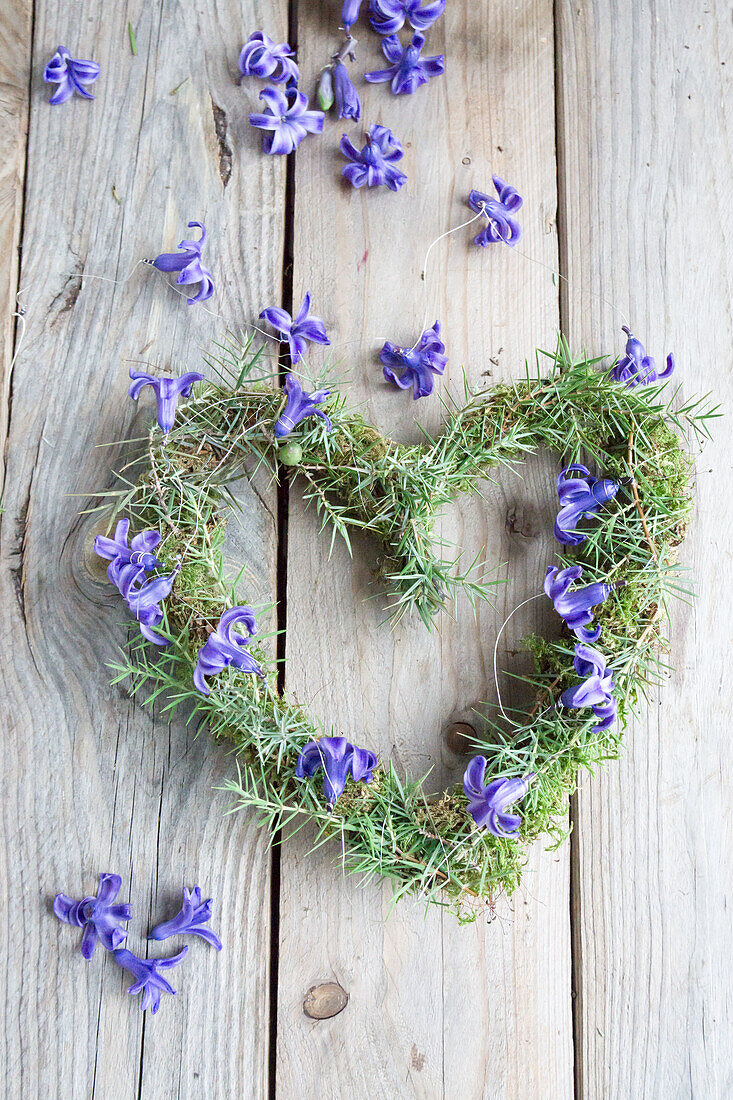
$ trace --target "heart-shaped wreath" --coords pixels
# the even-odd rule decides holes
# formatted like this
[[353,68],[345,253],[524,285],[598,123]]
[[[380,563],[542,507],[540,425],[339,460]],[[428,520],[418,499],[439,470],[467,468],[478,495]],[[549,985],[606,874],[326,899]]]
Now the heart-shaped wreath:
[[[236,745],[238,777],[228,784],[242,806],[253,806],[273,831],[310,818],[321,840],[336,835],[346,869],[392,880],[398,897],[408,892],[451,904],[516,888],[528,845],[544,833],[554,845],[565,836],[562,818],[580,766],[589,767],[616,755],[624,725],[637,700],[658,677],[660,638],[668,595],[680,592],[676,556],[690,512],[691,462],[675,428],[703,437],[711,410],[694,401],[673,409],[667,382],[631,386],[619,370],[599,369],[600,360],[572,361],[562,339],[555,354],[540,353],[535,373],[466,397],[465,408],[447,406],[442,435],[405,447],[383,436],[331,390],[308,394],[292,374],[283,393],[274,379],[258,375],[260,353],[247,341],[208,361],[221,381],[207,383],[199,373],[166,380],[134,375],[132,395],[149,382],[158,392],[159,424],[150,431],[147,467],[137,483],[115,493],[115,537],[97,537],[95,550],[111,562],[107,572],[140,624],[140,633],[116,670],[116,682],[130,677],[133,694],[149,686],[148,703],[167,695],[169,708],[186,701],[215,735]],[[369,532],[380,546],[379,573],[396,616],[416,610],[428,624],[457,586],[484,598],[490,585],[437,556],[431,533],[439,509],[460,493],[475,491],[494,466],[511,464],[548,447],[567,463],[558,480],[560,510],[554,532],[566,551],[546,577],[545,590],[568,627],[562,640],[525,639],[536,660],[532,708],[520,719],[486,715],[461,787],[429,795],[424,779],[407,779],[373,753],[327,731],[301,705],[279,693],[273,661],[256,639],[255,614],[224,581],[222,546],[231,499],[225,486],[255,460],[280,476],[289,468],[304,479],[306,495],[347,542],[352,528]],[[200,391],[173,414],[177,397],[200,381]],[[507,811],[521,802],[521,817]],[[323,769],[323,789],[313,776]]]

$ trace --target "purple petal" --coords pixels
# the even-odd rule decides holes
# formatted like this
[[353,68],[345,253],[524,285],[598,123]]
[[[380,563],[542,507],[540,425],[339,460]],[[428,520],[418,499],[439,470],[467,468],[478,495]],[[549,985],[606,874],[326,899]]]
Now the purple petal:
[[294,365],[301,361],[307,349],[306,340],[296,333],[292,331],[288,336],[288,340],[291,362]]
[[105,905],[113,901],[117,896],[121,888],[122,881],[121,876],[111,873],[101,873],[99,876],[99,882],[97,892],[97,901]]
[[282,125],[280,119],[270,114],[256,113],[250,113],[249,118],[249,123],[254,127],[262,129],[275,131]]
[[306,744],[299,754],[294,775],[298,778],[312,777],[323,764],[324,756],[323,752],[319,747],[317,741],[311,741]]
[[74,87],[66,76],[60,83],[58,88],[48,101],[50,105],[60,105],[67,101],[74,93]]
[[464,790],[467,796],[478,795],[482,792],[487,761],[484,756],[478,755],[471,759],[464,773],[463,782]]
[[185,254],[176,253],[174,254],[162,254],[158,256],[153,260],[153,264],[158,270],[169,273],[183,270],[190,262],[191,257]]
[[319,134],[323,132],[324,120],[324,113],[315,111],[306,111],[300,116],[299,121],[308,133]]
[[383,375],[386,380],[396,385],[403,390],[408,389],[413,385],[413,373],[407,370],[401,377],[397,376],[391,368],[385,366],[383,369]]
[[666,366],[665,370],[659,373],[658,378],[663,379],[668,378],[674,371],[676,365],[674,355],[671,353],[667,355],[666,362]]
[[343,134],[339,143],[339,147],[344,156],[353,160],[358,160],[360,155],[347,134]]
[[88,961],[92,958],[98,939],[98,933],[93,923],[87,923],[84,927],[84,931],[80,948],[82,956]]
[[267,308],[260,313],[260,318],[268,322],[275,329],[283,333],[288,333],[293,323],[290,314],[282,308],[276,306]]
[[393,65],[397,64],[402,61],[404,51],[397,35],[394,34],[384,37],[381,44],[383,53],[386,59]]
[[354,747],[352,759],[352,776],[355,781],[363,780],[369,784],[372,779],[372,772],[377,762],[376,754],[372,751]]
[[275,130],[272,135],[268,135],[264,140],[263,147],[266,153],[270,155],[287,155],[294,150],[299,142],[294,133],[283,126]]
[[267,87],[260,92],[259,97],[264,102],[271,113],[276,116],[280,117],[287,114],[289,107],[288,99],[285,93],[281,89],[273,87]]
[[391,80],[395,74],[394,68],[379,70],[372,71],[364,74],[364,78],[366,81],[371,83],[384,82]]
[[489,816],[489,823],[488,827],[491,832],[498,837],[505,839],[513,839],[517,837],[518,830],[521,823],[521,818],[516,815],[509,814],[492,811]]
[[435,22],[444,12],[446,5],[446,0],[433,0],[410,13],[409,20],[413,28],[417,30],[425,30]]
[[310,309],[311,301],[311,295],[307,291],[295,318],[295,323],[299,324],[307,318]]
[[299,324],[297,335],[302,337],[311,342],[315,342],[324,345],[329,345],[330,341],[327,336],[324,322],[319,318],[315,317],[311,317]]
[[445,61],[443,55],[437,55],[423,60],[422,65],[424,72],[431,77],[443,74],[445,69]]

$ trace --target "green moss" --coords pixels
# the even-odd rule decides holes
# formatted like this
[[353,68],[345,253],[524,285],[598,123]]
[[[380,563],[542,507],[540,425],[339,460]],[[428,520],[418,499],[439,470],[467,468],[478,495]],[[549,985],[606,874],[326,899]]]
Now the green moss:
[[319,839],[339,837],[339,857],[356,875],[390,877],[398,895],[411,892],[442,904],[448,896],[459,910],[474,895],[491,899],[517,887],[529,845],[540,837],[555,845],[566,835],[565,813],[579,767],[592,768],[618,753],[624,720],[652,674],[664,603],[675,582],[674,557],[690,512],[690,461],[673,429],[673,415],[651,386],[626,391],[585,361],[572,364],[563,343],[535,375],[471,399],[467,407],[450,413],[440,436],[406,448],[383,436],[336,397],[329,409],[335,428],[326,434],[320,422],[308,421],[298,429],[306,498],[319,509],[326,523],[347,540],[352,530],[367,530],[379,543],[379,573],[391,591],[397,615],[417,611],[429,625],[446,598],[461,589],[480,599],[491,595],[488,583],[459,576],[432,546],[431,533],[440,508],[490,470],[549,446],[570,461],[585,460],[618,481],[636,480],[640,507],[627,485],[588,528],[588,539],[565,559],[583,564],[584,580],[611,578],[624,584],[596,611],[603,628],[603,648],[615,668],[620,727],[597,735],[591,715],[552,706],[562,690],[577,680],[572,663],[574,639],[525,638],[535,663],[535,702],[521,728],[489,719],[482,747],[489,775],[536,775],[522,804],[522,842],[504,841],[473,827],[460,786],[437,795],[426,793],[424,780],[405,781],[389,766],[379,767],[370,785],[350,781],[332,812],[324,805],[319,779],[297,782],[292,776],[299,751],[306,742],[327,732],[299,705],[278,696],[274,668],[264,646],[252,644],[252,653],[271,669],[267,685],[234,670],[220,674],[206,699],[194,692],[190,679],[199,649],[233,597],[221,580],[221,547],[226,526],[223,484],[247,463],[268,464],[276,477],[281,473],[272,426],[282,407],[282,392],[249,377],[246,354],[232,362],[233,388],[212,385],[181,408],[177,425],[165,443],[156,431],[151,434],[150,465],[124,503],[136,526],[156,526],[166,535],[159,555],[165,570],[181,567],[166,613],[173,645],[154,652],[138,642],[126,674],[135,692],[144,684],[193,705],[194,716],[237,747],[238,779],[229,783],[241,805],[252,806],[271,829],[312,821]]

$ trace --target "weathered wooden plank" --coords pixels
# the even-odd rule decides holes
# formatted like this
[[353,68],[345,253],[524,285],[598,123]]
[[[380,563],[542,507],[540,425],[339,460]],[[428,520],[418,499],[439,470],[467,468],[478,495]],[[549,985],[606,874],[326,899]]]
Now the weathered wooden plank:
[[[378,121],[391,127],[405,146],[408,183],[400,194],[353,192],[340,180],[339,136],[348,128],[357,137],[362,127],[330,121],[324,139],[305,143],[297,153],[294,298],[311,289],[316,312],[324,316],[354,402],[363,402],[372,421],[402,440],[420,438],[413,418],[435,428],[441,416],[436,398],[415,404],[383,383],[375,352],[386,337],[410,345],[422,329],[425,310],[443,325],[450,362],[444,388],[460,393],[463,367],[475,383],[486,370],[497,380],[517,376],[537,345],[553,346],[558,320],[558,298],[549,271],[502,247],[485,252],[470,245],[477,227],[466,228],[434,249],[426,286],[419,278],[429,240],[470,216],[465,201],[471,186],[489,189],[492,171],[507,177],[526,197],[522,251],[552,268],[556,263],[552,4],[449,4],[444,20],[431,32],[427,53],[446,52],[448,74],[410,97],[393,97],[384,86],[362,86],[365,124]],[[387,920],[388,893],[343,880],[332,853],[308,854],[304,838],[286,844],[282,862],[278,1061],[278,1087],[283,1096],[297,1095],[304,1082],[316,1082],[322,1096],[526,1097],[570,1095],[572,1085],[567,854],[535,853],[525,887],[494,924],[460,928],[453,918],[406,902]],[[454,624],[443,616],[434,635],[412,621],[390,633],[373,593],[371,549],[357,543],[353,562],[338,545],[330,561],[314,515],[303,513],[297,488],[291,492],[288,567],[288,684],[327,721],[396,760],[403,769],[423,774],[432,762],[436,787],[458,777],[465,763],[446,750],[442,730],[477,700],[494,698],[490,659],[497,627],[515,605],[537,590],[551,549],[551,463],[533,463],[524,481],[503,479],[486,509],[465,501],[448,516],[443,530],[471,557],[481,545],[491,565],[509,561],[510,582],[498,595],[496,612],[483,607],[475,623],[463,605]],[[311,78],[333,49],[334,4],[311,4],[300,14],[300,62]],[[351,994],[347,1008],[331,1020],[315,1022],[302,1014],[302,999],[311,985],[335,979]],[[504,667],[520,667],[508,652],[541,615],[536,609],[513,620],[501,646]],[[378,39],[360,26],[360,71],[380,67]]]
[[[730,967],[731,797],[729,707],[725,689],[731,650],[731,517],[721,502],[719,477],[730,473],[729,429],[722,427],[697,463],[697,500],[683,559],[698,582],[694,606],[676,605],[671,626],[671,660],[675,671],[630,731],[622,761],[582,784],[577,800],[573,884],[574,944],[577,978],[576,1022],[579,1091],[584,1098],[730,1096],[733,1089],[730,1049]],[[624,312],[653,355],[675,350],[684,394],[712,389],[725,406],[731,399],[731,248],[730,59],[733,40],[727,4],[612,5],[587,1],[558,4],[558,56],[560,64],[560,142],[569,279],[566,325],[574,344],[598,351],[621,348],[620,317],[588,292],[599,294]]]
[[15,297],[18,286],[18,251],[22,213],[28,114],[28,91],[30,71],[31,0],[12,0],[4,9],[0,23],[0,254],[4,258],[0,274],[0,311],[2,318],[2,330],[0,334],[0,361],[3,365],[4,390],[0,398],[0,437],[5,438],[7,414],[7,389],[9,385],[9,370],[15,335]]
[[[185,5],[164,0],[124,5],[41,0],[36,4],[31,121],[22,282],[27,287],[28,335],[14,373],[7,448],[7,479],[0,545],[0,602],[5,656],[2,669],[3,759],[3,866],[4,1042],[9,1052],[3,1082],[5,1096],[264,1096],[267,1091],[269,883],[267,841],[244,815],[226,818],[227,796],[213,789],[232,768],[224,750],[179,722],[155,721],[109,682],[105,665],[125,639],[124,613],[89,551],[93,525],[77,514],[90,493],[107,484],[123,450],[99,444],[141,433],[151,414],[147,400],[139,413],[126,396],[128,359],[190,369],[222,323],[200,306],[189,307],[152,271],[140,268],[124,286],[77,278],[81,274],[123,279],[137,261],[182,238],[188,219],[204,220],[211,236],[208,256],[219,290],[209,304],[233,323],[255,316],[264,302],[280,299],[285,166],[260,154],[235,77],[240,36],[260,23],[259,4],[238,1]],[[197,882],[216,898],[216,924],[226,947],[220,956],[197,941],[172,981],[180,993],[153,1019],[144,1019],[135,1000],[124,996],[129,981],[101,951],[86,965],[76,950],[78,936],[49,914],[53,893],[90,891],[103,870],[119,870],[135,911],[128,944],[138,952],[151,925],[178,907],[181,884]],[[75,100],[51,109],[39,73],[58,42],[102,65],[94,103]],[[256,590],[272,592],[276,531],[270,511],[245,492],[248,525],[259,532],[257,554],[250,563]],[[274,32],[285,32],[285,3],[277,0],[266,7]],[[128,18],[137,30],[137,57],[128,45]],[[25,63],[20,50],[15,73],[22,85]]]

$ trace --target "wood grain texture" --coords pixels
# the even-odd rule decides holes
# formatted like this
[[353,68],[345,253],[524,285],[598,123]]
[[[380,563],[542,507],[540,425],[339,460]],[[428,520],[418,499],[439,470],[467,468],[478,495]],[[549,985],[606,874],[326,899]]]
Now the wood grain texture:
[[0,438],[5,438],[7,425],[8,389],[10,383],[9,368],[12,357],[16,323],[15,311],[19,262],[18,253],[20,242],[28,117],[28,92],[31,62],[31,0],[8,0],[0,17],[0,255],[4,259],[0,268],[0,312],[2,328],[0,332],[0,363],[2,367],[3,390],[0,394]]
[[[261,155],[247,123],[235,65],[242,35],[266,18],[275,33],[285,33],[285,3],[108,3],[37,0],[22,281],[27,290],[28,332],[3,409],[9,413],[5,507],[0,538],[0,601],[4,647],[2,670],[2,867],[3,1043],[6,1053],[2,1092],[6,1097],[263,1097],[267,1090],[268,1007],[269,861],[265,838],[245,816],[225,817],[227,795],[214,789],[233,768],[224,750],[180,721],[155,720],[122,690],[111,687],[106,666],[126,637],[125,614],[90,550],[94,524],[78,514],[94,490],[108,486],[125,449],[98,445],[143,434],[152,413],[147,399],[139,410],[126,397],[129,360],[188,370],[200,364],[199,350],[224,329],[217,317],[176,295],[156,272],[140,267],[123,286],[79,275],[124,279],[139,258],[173,249],[191,218],[206,222],[217,295],[210,303],[234,325],[280,297],[285,166]],[[100,949],[87,965],[77,951],[79,934],[54,920],[49,904],[59,889],[78,897],[93,890],[98,871],[118,870],[134,909],[128,946],[145,953],[148,928],[179,908],[181,885],[197,882],[216,899],[214,923],[226,946],[220,955],[194,940],[187,960],[172,976],[179,995],[151,1019],[124,992],[131,982]],[[39,74],[59,42],[102,65],[93,103],[78,99],[52,109]],[[273,591],[276,533],[271,504],[242,488],[256,552],[251,560],[254,594]],[[137,57],[128,47],[127,20],[137,29]],[[16,73],[22,87],[26,62],[19,50]]]
[[[79,512],[136,445],[97,446],[144,433],[152,411],[126,399],[129,360],[191,369],[209,339],[280,299],[285,221],[285,163],[259,154],[261,137],[247,126],[261,84],[237,85],[236,52],[253,28],[287,38],[287,0],[127,0],[5,0],[0,17],[0,302],[2,312],[0,422],[6,474],[0,530],[2,790],[0,864],[0,1077],[6,1097],[253,1098],[267,1096],[270,882],[266,840],[245,814],[225,818],[226,796],[215,790],[233,766],[225,751],[183,724],[155,718],[110,683],[106,667],[126,637],[123,613],[89,547],[96,523]],[[408,184],[400,195],[354,192],[341,182],[338,137],[361,127],[332,121],[296,155],[294,297],[309,289],[330,331],[340,372],[375,423],[405,441],[440,423],[436,399],[415,404],[383,383],[375,352],[385,338],[410,343],[438,316],[451,362],[440,389],[459,394],[464,367],[471,380],[514,378],[537,345],[552,346],[558,324],[556,175],[560,184],[563,325],[576,349],[620,349],[618,305],[655,356],[675,350],[685,393],[712,388],[731,412],[730,12],[725,4],[557,2],[540,0],[450,3],[426,51],[446,53],[447,74],[409,98],[361,85],[366,121],[390,124],[405,146]],[[467,928],[412,901],[388,913],[388,891],[343,878],[336,850],[308,853],[305,837],[287,842],[282,857],[277,1052],[277,1097],[555,1100],[573,1095],[569,899],[572,903],[577,1096],[587,1100],[722,1098],[733,1094],[730,1034],[731,785],[727,695],[732,609],[731,461],[725,422],[697,463],[697,505],[684,559],[697,579],[698,601],[675,607],[670,640],[675,673],[631,732],[621,763],[583,780],[575,806],[571,889],[568,851],[533,853],[523,888],[494,921]],[[552,549],[553,462],[545,455],[487,489],[487,505],[462,500],[446,517],[441,531],[471,558],[478,549],[510,580],[475,622],[464,605],[431,636],[412,622],[389,634],[372,576],[372,548],[355,541],[354,561],[329,543],[292,489],[288,551],[288,686],[320,716],[417,774],[432,765],[436,789],[459,775],[465,762],[447,749],[442,732],[481,699],[495,700],[490,660],[496,631],[512,607],[537,590]],[[124,991],[131,982],[101,951],[85,965],[74,933],[49,912],[54,892],[91,892],[100,870],[121,872],[135,911],[128,946],[144,953],[146,930],[178,907],[180,885],[197,880],[215,896],[222,956],[197,943],[173,978],[180,995],[148,1020]],[[489,188],[491,172],[501,173],[526,196],[519,250],[472,248],[473,225],[437,245],[424,284],[420,277],[426,243],[468,217],[467,191]],[[175,245],[193,218],[206,221],[217,294],[207,309],[187,307],[156,273],[139,267],[123,286],[79,275],[124,279],[139,259]],[[239,482],[243,524],[229,534],[231,564],[247,560],[253,600],[273,592],[277,535],[272,487]],[[103,66],[94,101],[49,108],[41,70],[59,42]],[[307,88],[335,45],[340,0],[299,5],[300,59]],[[499,648],[502,669],[522,671],[516,642],[529,628],[549,633],[554,622],[538,602],[512,618]],[[26,288],[28,337],[10,378],[17,281]],[[358,72],[382,64],[377,39],[361,25]],[[334,981],[323,1010],[324,1020],[304,1014]],[[127,21],[136,29],[138,55],[129,52]]]
[[[698,595],[693,606],[675,605],[670,633],[673,673],[629,732],[621,763],[583,781],[577,800],[573,898],[579,1095],[585,1098],[727,1097],[733,1093],[730,1051],[731,827],[730,705],[726,688],[733,638],[731,516],[722,496],[731,486],[730,428],[718,421],[714,440],[698,460],[695,511],[682,561],[691,569]],[[560,139],[569,287],[565,323],[574,344],[598,351],[622,348],[621,318],[587,292],[589,288],[620,308],[655,357],[674,349],[684,395],[711,390],[730,415],[731,383],[731,83],[729,73],[733,43],[729,4],[616,4],[562,1],[558,6],[558,56],[560,63]]]
[[[353,191],[340,179],[339,135],[349,128],[357,139],[363,127],[328,121],[325,140],[300,147],[296,175],[294,299],[311,289],[315,311],[326,318],[340,372],[372,421],[402,440],[420,438],[415,420],[436,429],[441,413],[436,398],[416,404],[383,382],[376,352],[385,338],[411,346],[426,323],[441,320],[450,362],[441,390],[460,394],[464,368],[471,381],[517,377],[537,345],[554,346],[559,300],[549,271],[504,247],[483,251],[470,244],[478,227],[466,227],[433,250],[425,284],[419,278],[429,240],[471,216],[465,201],[472,186],[487,190],[495,171],[518,187],[526,201],[521,251],[551,268],[556,265],[553,48],[551,3],[481,5],[452,4],[430,35],[426,53],[446,52],[447,74],[411,96],[392,97],[386,86],[360,86],[366,125],[378,121],[391,127],[404,145],[408,183],[400,193]],[[566,1097],[572,1089],[568,892],[568,854],[534,853],[525,886],[496,922],[460,928],[453,917],[406,902],[387,918],[388,891],[341,877],[337,848],[311,855],[302,839],[285,844],[282,866],[278,1054],[279,1094],[296,1096],[303,1082],[315,1083],[323,1097]],[[506,613],[539,588],[550,549],[552,461],[531,463],[524,480],[506,477],[488,491],[489,505],[464,500],[446,516],[441,533],[471,558],[478,549],[511,580],[497,595],[497,611],[483,607],[475,622],[466,606],[457,607],[455,622],[442,615],[433,634],[411,621],[391,632],[383,623],[384,601],[373,580],[374,549],[356,541],[353,562],[339,545],[330,560],[315,516],[303,513],[297,487],[291,493],[288,565],[287,684],[327,722],[418,775],[434,766],[431,788],[456,780],[466,765],[444,745],[443,731],[453,718],[466,717],[477,700],[495,698],[490,667],[495,633]],[[308,4],[299,11],[299,54],[305,77],[311,79],[332,51],[335,4]],[[334,1019],[313,1022],[302,1013],[303,996],[312,985],[335,980],[350,994],[348,1006]],[[502,666],[517,671],[522,660],[508,653],[528,627],[544,628],[536,611],[512,620],[501,647]],[[358,72],[380,67],[378,39],[361,27]]]

